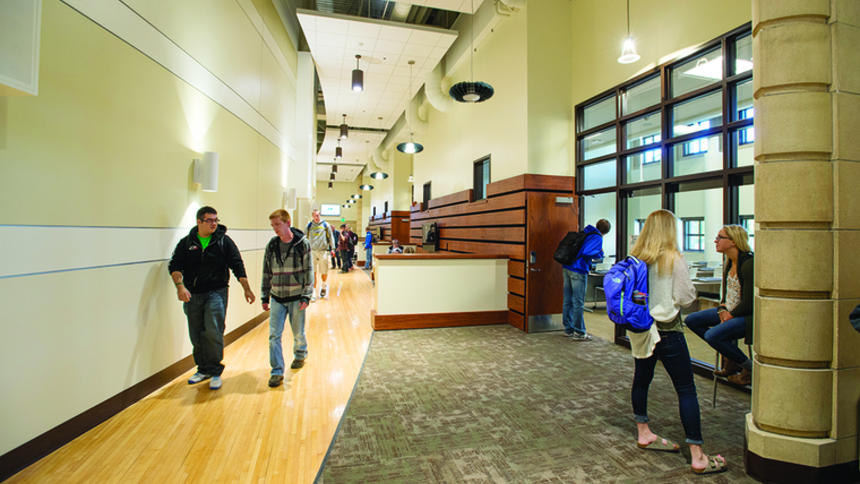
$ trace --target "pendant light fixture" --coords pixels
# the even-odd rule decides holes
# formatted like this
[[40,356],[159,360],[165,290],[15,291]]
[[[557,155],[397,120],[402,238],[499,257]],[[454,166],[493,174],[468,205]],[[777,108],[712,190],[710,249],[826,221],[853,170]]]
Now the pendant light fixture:
[[363,184],[359,186],[360,189],[366,191],[372,190],[374,188],[373,185],[365,184]]
[[331,172],[330,175],[330,180],[333,181],[334,181],[336,176],[334,172]]
[[343,150],[340,143],[341,143],[340,139],[339,138],[337,142],[338,144],[337,148],[336,146],[335,155],[335,159],[338,160],[342,159],[343,155]]
[[346,123],[346,114],[343,114],[343,122],[340,126],[340,139],[344,139],[348,138],[348,127]]
[[470,31],[471,35],[470,48],[470,82],[462,81],[455,84],[449,89],[449,95],[458,102],[474,103],[478,102],[482,102],[493,96],[494,90],[492,86],[486,83],[474,80],[474,17],[476,14],[474,7],[474,0],[471,0],[471,27]]
[[328,189],[332,189],[333,187],[333,182],[329,181],[328,184]]
[[332,173],[337,173],[338,169],[336,162],[332,165]]
[[[404,153],[411,154],[422,152],[424,146],[419,143],[414,142],[413,137],[414,134],[410,124],[410,138],[409,142],[401,143],[397,145],[397,150]],[[409,60],[408,63],[410,68],[410,72],[409,93],[412,94],[412,73],[415,62],[414,60]],[[383,178],[387,177],[386,174]],[[411,96],[409,102],[411,102]],[[409,109],[408,105],[406,109]]]
[[[388,177],[388,174],[383,172],[374,172],[369,175],[372,179],[380,180],[384,179]],[[398,144],[398,148],[401,152],[402,151],[404,150],[400,150],[400,145],[399,146]],[[402,143],[401,145],[404,144],[406,143]]]
[[352,199],[357,200],[362,198],[362,195],[358,193],[351,195]]
[[352,72],[352,90],[356,92],[363,92],[363,71],[359,67],[359,61],[362,55],[355,55],[356,61],[356,68]]
[[627,64],[638,61],[640,57],[636,50],[635,44],[630,34],[630,1],[627,0],[627,35],[623,42],[621,55],[617,59],[618,63]]

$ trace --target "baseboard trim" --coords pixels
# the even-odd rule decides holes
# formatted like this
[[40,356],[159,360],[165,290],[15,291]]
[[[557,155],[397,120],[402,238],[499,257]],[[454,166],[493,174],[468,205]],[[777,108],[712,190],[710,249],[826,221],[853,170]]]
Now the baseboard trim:
[[508,323],[508,310],[494,311],[462,312],[413,314],[383,315],[378,315],[375,310],[371,310],[371,317],[373,330],[417,329],[482,325]]
[[[10,451],[0,457],[0,481],[3,481],[73,440],[171,381],[193,367],[193,359],[190,355],[76,416]],[[264,312],[225,335],[225,345],[229,345],[267,319],[269,312]]]
[[860,482],[860,470],[858,470],[858,460],[819,468],[762,457],[746,449],[744,453],[744,466],[748,475],[762,482],[771,483],[852,483]]

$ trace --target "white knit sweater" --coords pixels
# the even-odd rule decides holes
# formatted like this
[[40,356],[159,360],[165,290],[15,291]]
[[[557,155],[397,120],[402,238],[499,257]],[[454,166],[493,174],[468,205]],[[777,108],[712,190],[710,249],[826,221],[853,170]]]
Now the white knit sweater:
[[684,260],[679,257],[674,260],[672,274],[659,275],[657,264],[648,264],[649,276],[649,312],[656,321],[669,322],[675,319],[682,307],[690,306],[696,299],[697,293],[690,278],[688,269]]

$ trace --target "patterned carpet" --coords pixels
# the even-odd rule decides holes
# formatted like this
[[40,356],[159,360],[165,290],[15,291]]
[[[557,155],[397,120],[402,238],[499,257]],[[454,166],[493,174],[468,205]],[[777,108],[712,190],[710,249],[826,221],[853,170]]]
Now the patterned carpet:
[[[412,483],[549,483],[636,482],[755,482],[743,473],[743,417],[749,407],[749,394],[721,386],[716,409],[710,407],[711,381],[697,376],[706,452],[726,456],[730,471],[704,478],[689,471],[689,452],[684,444],[682,454],[647,451],[635,447],[635,429],[629,396],[634,364],[628,350],[601,339],[577,343],[557,333],[526,334],[508,325],[457,328],[376,332],[351,401],[317,482],[322,484],[395,482]],[[664,370],[659,364],[648,396],[652,430],[683,445],[684,440],[674,390]]]

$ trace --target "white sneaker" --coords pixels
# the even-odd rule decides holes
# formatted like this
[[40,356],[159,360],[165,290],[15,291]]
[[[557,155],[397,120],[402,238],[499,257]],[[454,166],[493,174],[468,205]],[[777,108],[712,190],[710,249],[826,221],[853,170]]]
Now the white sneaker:
[[572,337],[573,340],[578,341],[588,341],[592,340],[592,336],[586,333],[582,333],[582,334],[578,333],[574,333]]
[[190,384],[195,384],[210,378],[210,375],[205,374],[198,372],[188,379],[187,383]]
[[222,380],[220,376],[213,376],[210,381],[209,388],[212,390],[216,390],[221,388],[222,384]]

